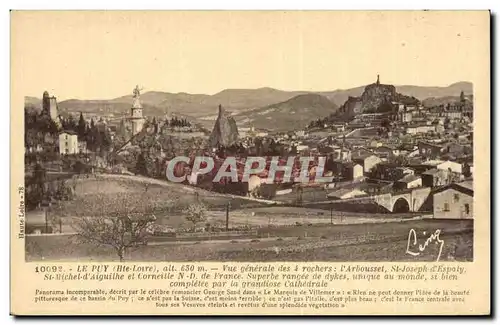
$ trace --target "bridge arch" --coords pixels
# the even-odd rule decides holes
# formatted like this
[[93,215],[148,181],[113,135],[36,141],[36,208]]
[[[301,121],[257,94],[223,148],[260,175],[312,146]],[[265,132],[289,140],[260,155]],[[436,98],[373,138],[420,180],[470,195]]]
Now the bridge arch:
[[392,212],[399,213],[410,212],[410,204],[406,198],[404,197],[399,197],[394,203],[392,210]]

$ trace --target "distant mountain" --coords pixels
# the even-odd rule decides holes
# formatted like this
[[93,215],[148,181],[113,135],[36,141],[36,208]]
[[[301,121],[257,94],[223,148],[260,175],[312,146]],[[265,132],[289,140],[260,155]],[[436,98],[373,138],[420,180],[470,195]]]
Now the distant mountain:
[[[422,101],[422,105],[425,107],[433,107],[441,105],[454,104],[458,104],[460,101],[460,96],[447,96],[443,97],[435,97],[427,98]],[[473,100],[473,96],[471,95],[466,95],[465,97],[467,101],[471,102]]]
[[326,97],[318,94],[310,94],[299,95],[280,103],[270,105],[249,111],[243,111],[234,115],[236,121],[239,126],[253,126],[258,128],[283,131],[304,128],[312,119],[323,118],[337,111],[338,106]]
[[459,96],[461,91],[463,91],[465,95],[473,95],[473,84],[470,82],[458,82],[445,87],[432,87],[410,86],[396,86],[397,91],[402,94],[415,97],[422,101],[427,98],[434,97]]
[[39,108],[41,108],[42,104],[42,99],[36,97],[26,96],[25,97],[25,105],[28,106],[28,105],[31,106]]
[[268,105],[285,101],[299,95],[309,93],[304,91],[284,91],[266,87],[262,88],[254,89],[227,89],[215,94],[208,99],[206,103],[211,106],[220,104],[232,111],[237,111],[242,110],[259,108]]
[[[227,89],[213,95],[180,93],[172,93],[156,91],[149,91],[141,95],[141,101],[144,107],[144,115],[149,116],[164,116],[166,112],[180,116],[198,119],[211,128],[217,116],[218,105],[221,105],[235,116],[236,121],[240,123],[246,119],[258,121],[266,120],[264,124],[269,125],[267,117],[272,118],[273,114],[263,114],[264,111],[273,109],[277,112],[289,110],[291,115],[298,114],[307,114],[301,118],[286,116],[288,120],[300,121],[309,119],[315,112],[321,115],[312,118],[318,118],[324,114],[324,109],[330,110],[333,104],[336,108],[344,104],[349,97],[360,97],[366,87],[364,86],[354,88],[321,92],[293,91],[285,91],[266,87],[255,89]],[[77,114],[81,111],[88,114],[105,115],[113,114],[117,116],[129,114],[133,96],[129,95],[107,100],[78,100],[74,99],[58,102],[61,114],[72,113]],[[467,95],[472,94],[472,84],[468,82],[459,82],[446,87],[426,87],[406,85],[396,87],[396,92],[422,100],[432,97],[458,96],[462,90]],[[34,97],[25,97],[26,105],[41,107],[41,99]],[[296,97],[307,94],[305,102],[314,98],[322,98],[322,104],[313,100],[308,103],[298,104],[305,100]],[[276,113],[276,117],[282,115]],[[295,99],[290,103],[286,102]]]
[[325,96],[333,102],[339,106],[340,106],[350,97],[359,97],[363,93],[364,89],[367,86],[362,86],[358,87],[349,89],[341,89],[333,91],[325,92],[318,93],[324,96]]
[[[175,113],[196,116],[209,114],[216,110],[217,106],[211,107],[209,108],[204,102],[210,97],[209,95],[199,94],[177,93],[177,94],[165,92],[152,91],[141,94],[141,103],[144,105],[148,105],[156,108],[154,114],[158,116],[163,115],[167,112],[170,113]],[[111,102],[116,103],[127,103],[129,106],[132,101],[132,95],[125,96],[113,99]]]

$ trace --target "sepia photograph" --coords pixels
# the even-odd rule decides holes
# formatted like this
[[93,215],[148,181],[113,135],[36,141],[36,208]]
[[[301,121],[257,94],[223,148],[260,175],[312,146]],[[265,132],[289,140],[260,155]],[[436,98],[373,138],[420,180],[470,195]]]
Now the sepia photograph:
[[[246,12],[165,12],[149,15],[94,12],[87,14],[24,12],[19,29],[36,33],[30,44],[18,44],[19,49],[29,45],[37,58],[25,64],[29,86],[24,96],[24,135],[24,155],[25,257],[27,262],[119,261],[124,262],[204,261],[231,262],[398,262],[474,262],[474,140],[475,86],[466,67],[468,49],[476,44],[469,34],[474,27],[432,29],[428,21],[434,14],[407,13],[408,25],[391,31],[393,15],[384,12],[354,13]],[[368,23],[370,29],[340,30],[343,24]],[[39,34],[35,29],[47,19],[53,20]],[[447,38],[442,47],[432,46]]]

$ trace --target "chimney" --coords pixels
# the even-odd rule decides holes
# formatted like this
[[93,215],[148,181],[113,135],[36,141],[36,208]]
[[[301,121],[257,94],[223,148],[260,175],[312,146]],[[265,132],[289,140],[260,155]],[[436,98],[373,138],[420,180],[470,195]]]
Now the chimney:
[[219,115],[222,115],[223,113],[223,109],[221,104],[220,103],[218,108],[219,110]]

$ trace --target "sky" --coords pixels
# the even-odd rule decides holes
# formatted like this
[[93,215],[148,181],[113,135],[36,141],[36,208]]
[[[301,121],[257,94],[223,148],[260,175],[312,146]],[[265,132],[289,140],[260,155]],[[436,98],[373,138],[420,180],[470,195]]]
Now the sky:
[[270,87],[285,90],[323,91],[356,87],[374,82],[378,73],[382,83],[400,85],[445,86],[458,81],[471,81],[477,77],[470,61],[490,52],[485,39],[489,40],[488,12],[327,12],[286,12],[176,11],[124,12],[116,11],[32,12],[11,12],[11,64],[22,71],[21,76],[11,82],[20,84],[25,95],[40,97],[45,89],[60,100],[73,99],[108,99],[131,94],[136,84],[146,91],[157,91],[213,94],[228,88],[251,88]]

